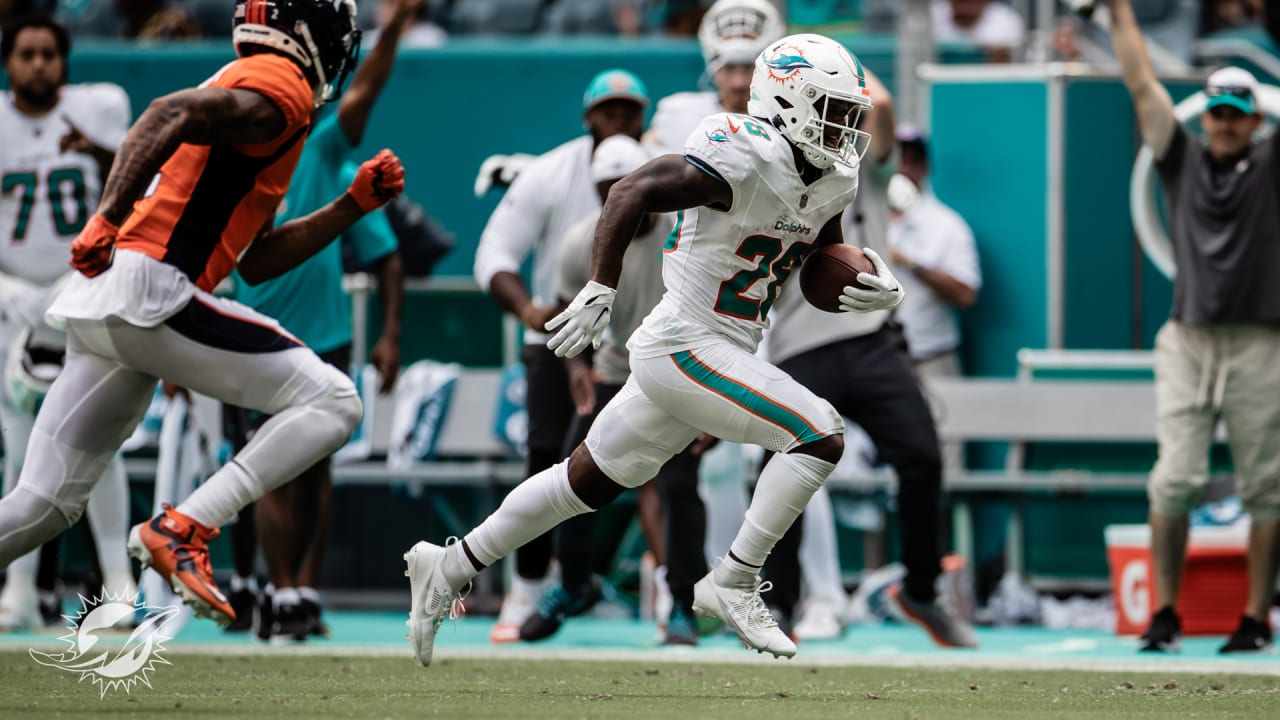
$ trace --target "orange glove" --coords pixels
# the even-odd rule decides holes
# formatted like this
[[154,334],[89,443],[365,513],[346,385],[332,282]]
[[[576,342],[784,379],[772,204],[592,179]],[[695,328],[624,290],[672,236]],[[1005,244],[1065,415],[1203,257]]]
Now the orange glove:
[[88,277],[94,277],[110,267],[114,259],[115,243],[119,228],[99,214],[93,214],[71,246],[72,258],[69,265]]
[[356,177],[347,192],[361,209],[367,213],[379,208],[399,195],[404,189],[404,169],[399,159],[389,149],[383,149],[373,158],[360,165]]

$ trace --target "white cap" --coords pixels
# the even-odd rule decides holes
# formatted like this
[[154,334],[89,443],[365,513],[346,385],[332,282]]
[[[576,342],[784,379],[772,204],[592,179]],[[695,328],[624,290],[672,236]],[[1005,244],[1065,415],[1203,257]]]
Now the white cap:
[[1205,91],[1209,98],[1207,110],[1222,105],[1228,105],[1236,108],[1247,114],[1256,113],[1256,98],[1258,86],[1256,78],[1250,72],[1238,67],[1227,67],[1216,71],[1210,75],[1205,85]]
[[649,154],[638,141],[626,135],[618,134],[604,139],[595,149],[590,168],[592,183],[618,179],[623,177],[648,162],[650,158]]

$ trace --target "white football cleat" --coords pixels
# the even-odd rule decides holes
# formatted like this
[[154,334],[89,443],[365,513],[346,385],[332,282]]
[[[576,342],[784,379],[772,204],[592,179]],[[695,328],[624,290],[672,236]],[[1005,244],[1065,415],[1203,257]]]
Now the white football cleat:
[[814,599],[805,603],[803,616],[796,624],[794,630],[796,637],[801,640],[826,640],[838,638],[843,634],[843,625],[840,618],[840,613],[843,603],[835,602],[824,599]]
[[776,657],[794,657],[797,645],[780,629],[760,595],[773,587],[770,582],[761,582],[758,575],[751,584],[743,587],[724,587],[715,583],[713,570],[695,584],[693,610],[699,614],[718,618],[735,631],[745,646],[761,652],[768,652]]
[[0,633],[41,629],[44,625],[43,618],[39,608],[39,600],[34,591],[11,590],[10,586],[6,586],[6,591],[0,595]]
[[449,584],[443,575],[443,564],[446,548],[422,541],[416,544],[403,555],[407,565],[405,575],[410,578],[412,604],[407,625],[409,629],[408,638],[421,665],[425,667],[431,663],[436,635],[446,616],[451,620],[455,620],[465,612],[461,597]]

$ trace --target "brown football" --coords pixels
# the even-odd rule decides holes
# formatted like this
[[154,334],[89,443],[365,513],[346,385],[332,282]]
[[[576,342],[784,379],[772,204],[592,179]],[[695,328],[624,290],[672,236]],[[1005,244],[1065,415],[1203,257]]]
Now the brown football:
[[804,262],[800,271],[800,286],[805,299],[812,305],[826,312],[841,312],[839,300],[845,286],[867,288],[856,279],[860,272],[875,274],[874,265],[858,247],[846,244],[834,244],[820,247],[814,250]]

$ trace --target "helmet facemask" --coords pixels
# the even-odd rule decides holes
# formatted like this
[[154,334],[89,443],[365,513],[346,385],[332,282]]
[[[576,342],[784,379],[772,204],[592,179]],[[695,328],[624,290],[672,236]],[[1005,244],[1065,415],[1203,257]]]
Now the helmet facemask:
[[[800,147],[809,163],[820,169],[827,169],[838,163],[852,168],[857,166],[870,143],[871,134],[859,129],[862,114],[871,106],[865,97],[846,95],[828,91],[813,102],[813,112],[794,133],[792,138]],[[809,87],[802,87],[801,94],[806,95],[815,91]]]
[[765,0],[720,0],[708,10],[699,28],[698,35],[708,73],[712,75],[725,64],[754,62],[755,56],[769,44],[783,36],[785,28],[775,8]]

